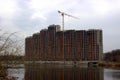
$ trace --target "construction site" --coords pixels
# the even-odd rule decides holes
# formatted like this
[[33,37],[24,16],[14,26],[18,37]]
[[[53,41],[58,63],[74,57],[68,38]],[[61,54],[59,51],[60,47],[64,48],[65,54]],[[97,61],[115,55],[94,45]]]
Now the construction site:
[[65,15],[70,17],[78,19],[77,17],[72,16],[60,11],[57,12],[60,13],[62,17],[62,31],[60,25],[52,25],[48,26],[48,29],[44,29],[37,33],[35,33],[31,36],[27,37],[25,40],[25,59],[28,61],[40,61],[44,62],[51,61],[55,62],[59,61],[60,62],[69,61],[73,62],[80,61],[84,62],[89,61],[87,62],[96,61],[100,61],[102,57],[103,51],[102,31],[103,30],[98,29],[80,30],[64,30],[64,17]]
[[25,40],[25,57],[27,61],[97,61],[101,60],[103,51],[102,34],[102,30],[95,29],[87,30],[71,30],[61,31],[60,26],[58,25],[50,25],[48,28],[48,29],[41,30],[40,32],[36,33],[31,36],[27,37]]

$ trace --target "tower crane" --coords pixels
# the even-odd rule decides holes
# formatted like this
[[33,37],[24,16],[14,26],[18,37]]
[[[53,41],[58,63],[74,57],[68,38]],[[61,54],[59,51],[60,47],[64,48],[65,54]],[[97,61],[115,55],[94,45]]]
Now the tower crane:
[[62,29],[64,32],[64,15],[77,19],[79,19],[79,18],[68,14],[60,11],[57,12],[60,13],[62,17]]
[[[65,15],[73,18],[80,19],[76,17],[63,12],[59,11],[57,12],[60,13],[62,17],[62,25],[63,37],[63,50],[62,50],[64,55],[64,45],[65,45],[64,42],[64,17]],[[63,54],[64,59],[65,57]],[[65,64],[65,59],[64,62]]]

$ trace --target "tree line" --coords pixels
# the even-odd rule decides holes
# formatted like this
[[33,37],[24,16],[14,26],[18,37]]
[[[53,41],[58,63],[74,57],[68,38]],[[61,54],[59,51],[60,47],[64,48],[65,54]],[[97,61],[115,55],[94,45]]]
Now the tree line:
[[4,55],[0,56],[0,61],[24,61],[24,56],[18,55],[20,56],[12,55]]
[[104,59],[103,57],[104,61],[119,62],[120,62],[120,49],[115,49],[117,50],[113,50],[109,52],[106,52],[104,55]]

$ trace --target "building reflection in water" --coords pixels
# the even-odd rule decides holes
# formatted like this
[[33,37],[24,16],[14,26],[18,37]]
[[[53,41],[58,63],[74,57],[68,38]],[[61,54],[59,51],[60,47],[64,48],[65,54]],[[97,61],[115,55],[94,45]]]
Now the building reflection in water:
[[32,65],[34,66],[29,65],[27,66],[26,67],[25,76],[25,80],[103,80],[103,69],[95,68],[88,68],[74,67],[70,67],[66,66],[68,67],[60,66],[55,66],[43,65],[45,66],[41,65],[43,66],[37,65]]

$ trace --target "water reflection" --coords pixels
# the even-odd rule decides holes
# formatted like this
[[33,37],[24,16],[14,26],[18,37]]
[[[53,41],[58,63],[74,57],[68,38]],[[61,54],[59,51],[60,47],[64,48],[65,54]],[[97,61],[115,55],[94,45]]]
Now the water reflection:
[[7,71],[8,76],[7,74],[7,80],[24,80],[25,69],[23,68],[8,68]]
[[104,80],[120,80],[120,70],[118,69],[114,70],[116,69],[104,69],[104,77],[105,75]]
[[31,65],[27,66],[26,67],[25,76],[25,80],[103,80],[103,70],[98,68],[86,68],[74,67],[72,66],[73,67],[69,67],[67,66],[68,67],[60,66],[52,66],[46,65],[42,66],[44,65],[40,66],[36,65],[30,66]]
[[[7,74],[6,78],[0,78],[0,80],[120,80],[120,70],[110,69],[105,69],[90,67],[87,68],[87,67],[70,66],[56,65],[42,65],[38,64],[32,65],[34,64],[31,64],[27,65],[23,67],[11,67],[7,68]],[[6,71],[5,69],[3,72]]]

